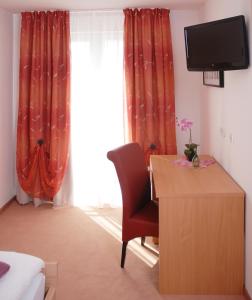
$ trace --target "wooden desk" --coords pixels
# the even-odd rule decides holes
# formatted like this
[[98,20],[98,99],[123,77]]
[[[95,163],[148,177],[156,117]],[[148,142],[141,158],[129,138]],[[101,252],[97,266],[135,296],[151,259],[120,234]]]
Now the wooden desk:
[[159,278],[159,288],[161,293],[174,294],[242,294],[244,279],[244,192],[231,178],[217,162],[206,168],[193,168],[177,166],[172,162],[177,156],[151,156],[151,166],[157,196],[159,200],[159,239],[160,255]]

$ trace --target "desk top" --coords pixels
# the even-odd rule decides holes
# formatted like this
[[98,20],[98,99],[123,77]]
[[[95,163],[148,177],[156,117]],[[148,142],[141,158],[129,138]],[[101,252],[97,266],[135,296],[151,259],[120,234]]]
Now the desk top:
[[[217,162],[205,168],[182,167],[174,164],[174,161],[180,157],[176,155],[151,155],[151,169],[153,173],[156,195],[158,198],[165,197],[170,197],[191,196],[195,197],[204,195],[204,197],[215,195],[222,195],[235,196],[239,195],[244,197],[244,191],[239,186]],[[212,157],[205,155],[199,157],[202,159],[211,159]]]

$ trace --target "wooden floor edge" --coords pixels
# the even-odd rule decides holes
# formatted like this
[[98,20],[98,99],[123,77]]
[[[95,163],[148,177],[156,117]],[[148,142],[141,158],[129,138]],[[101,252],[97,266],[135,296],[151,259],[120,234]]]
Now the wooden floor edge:
[[248,292],[246,288],[244,288],[244,295],[246,300],[252,300],[252,299]]
[[14,195],[11,199],[6,202],[0,209],[0,214],[5,210],[6,210],[11,203],[15,200],[16,200],[16,195]]

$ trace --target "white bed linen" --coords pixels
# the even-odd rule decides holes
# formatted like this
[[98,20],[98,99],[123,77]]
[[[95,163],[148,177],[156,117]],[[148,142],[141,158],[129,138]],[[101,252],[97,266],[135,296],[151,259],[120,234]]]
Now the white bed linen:
[[39,273],[33,278],[32,282],[27,291],[23,296],[21,299],[22,300],[42,300],[44,299],[45,289],[45,277],[43,273]]
[[40,273],[42,268],[44,268],[44,262],[40,258],[25,254],[21,253],[12,252],[0,251],[0,261],[6,262],[10,265],[10,269],[0,280],[0,300],[20,300],[27,290],[31,284],[35,276]]

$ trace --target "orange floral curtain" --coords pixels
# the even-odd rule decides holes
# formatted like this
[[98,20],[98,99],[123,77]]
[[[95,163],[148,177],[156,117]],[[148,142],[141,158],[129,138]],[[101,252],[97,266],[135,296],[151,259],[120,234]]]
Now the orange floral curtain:
[[17,136],[17,171],[19,182],[23,190],[32,197],[47,199],[52,199],[59,189],[65,172],[68,158],[69,132],[70,112],[69,108],[70,96],[70,35],[69,12],[63,11],[57,11],[53,12],[22,12],[20,48],[19,102]]
[[174,86],[173,58],[169,14],[169,10],[165,9],[124,9],[125,18],[124,29],[124,61],[126,88],[129,139],[140,144],[145,152],[147,162],[150,154],[176,154],[175,113]]

